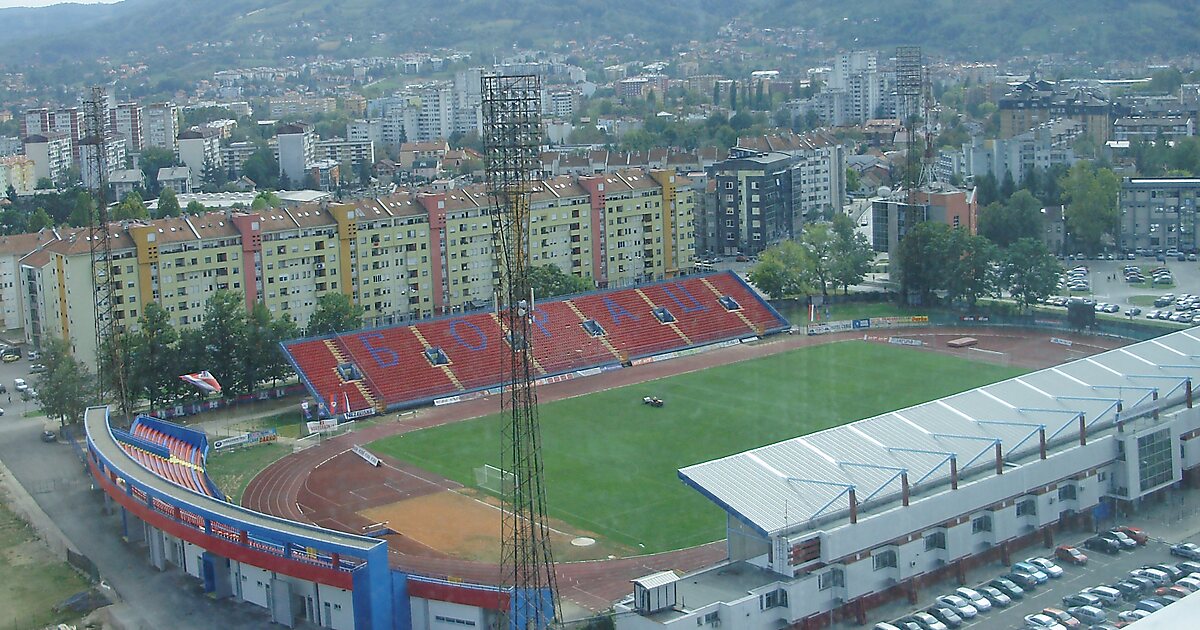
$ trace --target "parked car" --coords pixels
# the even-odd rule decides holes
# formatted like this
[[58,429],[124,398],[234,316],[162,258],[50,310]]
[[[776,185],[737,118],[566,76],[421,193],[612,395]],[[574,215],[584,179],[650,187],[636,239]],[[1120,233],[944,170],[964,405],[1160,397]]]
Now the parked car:
[[21,392],[25,391],[30,388],[23,378],[14,378],[14,388],[17,392]]
[[[1189,574],[1194,573],[1200,573],[1200,562],[1197,562],[1188,560],[1179,562],[1175,565],[1177,568]],[[4,390],[0,390],[1,394]]]
[[1143,545],[1147,544],[1149,537],[1147,533],[1140,528],[1131,526],[1119,526],[1113,529],[1122,532],[1134,540],[1139,545]]
[[960,616],[951,608],[944,606],[934,606],[926,610],[928,613],[944,624],[949,628],[956,628],[962,626],[964,619]]
[[1005,608],[1011,605],[1012,601],[1011,597],[994,586],[983,586],[978,589],[980,593],[986,597],[986,601],[989,601],[994,607]]
[[1177,597],[1181,599],[1192,593],[1189,589],[1179,585],[1174,585],[1157,588],[1155,591],[1155,596]]
[[881,622],[873,625],[873,630],[901,630],[899,627],[890,623]]
[[1107,613],[1097,607],[1085,606],[1071,608],[1067,611],[1070,615],[1082,623],[1090,626],[1096,624],[1107,622]]
[[1083,606],[1087,606],[1102,607],[1102,601],[1094,595],[1082,592],[1067,596],[1062,599],[1064,606],[1068,607]]
[[1128,575],[1135,577],[1140,577],[1151,581],[1155,587],[1167,585],[1170,582],[1169,577],[1166,573],[1155,569],[1141,568],[1130,571]]
[[988,586],[996,589],[1008,596],[1011,600],[1023,599],[1025,590],[1016,583],[1004,577],[1000,577],[989,582]]
[[1120,590],[1107,586],[1096,586],[1084,590],[1083,592],[1097,597],[1102,601],[1102,605],[1106,607],[1118,604],[1124,598]]
[[1048,607],[1042,610],[1041,613],[1049,617],[1068,629],[1081,628],[1081,623],[1071,615],[1064,611],[1056,608]]
[[47,367],[43,364],[37,363],[39,364],[34,364],[30,366],[29,370],[30,374],[36,374],[41,373],[46,371]]
[[1158,602],[1147,599],[1144,599],[1137,602],[1134,609],[1146,611],[1150,613],[1156,612],[1165,608],[1165,605]]
[[1031,591],[1037,588],[1038,583],[1035,577],[1029,574],[1016,572],[1011,572],[1001,577],[1013,582],[1026,591]]
[[27,359],[33,361],[40,360],[41,356],[41,352],[34,350],[30,350],[27,354]]
[[1061,545],[1055,549],[1055,557],[1059,560],[1071,564],[1079,566],[1087,564],[1087,555],[1083,553],[1073,546],[1065,545]]
[[979,610],[966,599],[957,595],[944,595],[935,600],[938,604],[951,609],[960,617],[964,620],[968,620],[977,616]]
[[936,618],[932,615],[926,612],[917,612],[909,616],[927,630],[948,630],[946,624]]
[[1065,630],[1067,629],[1049,616],[1038,613],[1039,614],[1027,615],[1024,619],[1027,628],[1039,630]]
[[1140,576],[1130,575],[1125,581],[1133,583],[1137,585],[1141,589],[1141,593],[1144,594],[1152,592],[1157,587],[1153,580]]
[[1047,575],[1051,578],[1061,578],[1064,573],[1062,568],[1050,560],[1044,557],[1033,557],[1028,559],[1024,562],[1037,568]]
[[965,587],[960,587],[954,590],[954,594],[968,602],[980,613],[989,611],[992,607],[992,602],[986,597],[978,591]]
[[1120,552],[1120,544],[1114,539],[1111,540],[1100,536],[1094,536],[1084,541],[1084,547],[1088,549],[1100,551],[1110,554],[1115,554]]
[[1195,543],[1185,542],[1171,546],[1170,551],[1171,555],[1185,558],[1189,560],[1200,560],[1200,546]]
[[1193,592],[1200,591],[1200,579],[1199,579],[1188,576],[1177,581],[1175,585],[1181,587],[1188,589]]
[[44,430],[41,435],[41,442],[51,443],[56,441],[56,435],[54,431]]
[[1123,599],[1130,600],[1138,598],[1143,591],[1139,585],[1128,581],[1121,581],[1111,585],[1110,588],[1114,589],[1121,593]]
[[912,617],[907,617],[902,619],[893,622],[902,630],[925,630],[925,626]]
[[1130,537],[1122,532],[1115,530],[1110,530],[1099,535],[1102,537],[1115,539],[1123,549],[1134,549],[1138,544]]
[[1188,574],[1175,566],[1171,564],[1155,564],[1147,566],[1146,568],[1156,569],[1167,574],[1172,583],[1184,577]]
[[1118,620],[1129,623],[1136,621],[1149,616],[1152,612],[1141,609],[1133,609],[1135,610],[1122,611],[1117,616]]
[[1043,584],[1049,579],[1048,575],[1036,566],[1027,562],[1019,562],[1012,565],[1011,570],[1014,573],[1020,573],[1029,575],[1035,580],[1036,584]]

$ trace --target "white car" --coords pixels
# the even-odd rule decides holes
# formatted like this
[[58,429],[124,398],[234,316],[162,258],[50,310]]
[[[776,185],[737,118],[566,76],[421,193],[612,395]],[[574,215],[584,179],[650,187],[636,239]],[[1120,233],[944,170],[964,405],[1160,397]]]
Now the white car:
[[980,612],[988,612],[992,607],[992,602],[986,597],[976,590],[964,587],[955,589],[954,594],[966,600]]
[[1054,619],[1044,614],[1037,614],[1027,615],[1024,619],[1027,628],[1038,630],[1066,630],[1064,626],[1060,624]]
[[1026,560],[1026,562],[1037,567],[1051,578],[1060,578],[1064,573],[1062,568],[1047,558],[1041,557],[1034,557]]
[[937,603],[950,608],[965,620],[974,618],[980,612],[969,601],[964,598],[957,595],[944,595],[936,599]]
[[26,381],[22,378],[14,378],[14,389],[19,392],[26,391],[29,387]]

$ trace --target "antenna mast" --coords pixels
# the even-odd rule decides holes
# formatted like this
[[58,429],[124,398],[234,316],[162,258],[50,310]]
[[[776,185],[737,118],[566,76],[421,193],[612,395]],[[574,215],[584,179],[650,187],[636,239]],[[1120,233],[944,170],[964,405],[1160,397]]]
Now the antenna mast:
[[85,119],[86,135],[81,142],[85,154],[82,160],[82,173],[85,184],[91,191],[97,207],[91,218],[88,234],[94,298],[97,397],[101,400],[114,398],[122,414],[128,417],[131,411],[127,387],[127,370],[121,337],[123,331],[114,318],[115,287],[108,203],[108,182],[109,170],[106,140],[107,98],[104,86],[92,87],[86,105]]
[[510,591],[509,630],[541,630],[550,626],[557,616],[557,587],[547,517],[532,347],[533,298],[530,280],[530,204],[532,190],[539,163],[541,85],[538,75],[488,75],[481,78],[487,188],[492,207],[493,249],[499,274],[497,316],[506,332],[504,390],[500,397],[506,425],[502,433],[501,488],[503,497],[502,518],[501,581]]

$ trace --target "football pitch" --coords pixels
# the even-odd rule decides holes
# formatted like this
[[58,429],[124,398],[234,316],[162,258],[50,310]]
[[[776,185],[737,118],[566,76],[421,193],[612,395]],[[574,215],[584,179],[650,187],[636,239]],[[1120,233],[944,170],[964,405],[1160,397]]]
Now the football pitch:
[[[1021,374],[1026,370],[982,363],[934,353],[860,341],[851,341],[815,346],[544,404],[540,408],[548,510],[553,517],[639,551],[656,552],[696,545],[725,537],[724,512],[678,479],[679,468],[912,405]],[[381,439],[370,448],[472,487],[476,485],[474,469],[485,464],[499,466],[501,418],[492,416]],[[642,403],[643,396],[657,396],[666,402],[660,409]]]

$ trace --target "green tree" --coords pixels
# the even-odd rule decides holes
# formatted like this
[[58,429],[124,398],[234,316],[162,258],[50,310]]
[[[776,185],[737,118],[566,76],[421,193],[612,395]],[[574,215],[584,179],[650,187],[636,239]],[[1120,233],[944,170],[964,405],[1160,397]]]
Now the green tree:
[[892,261],[899,272],[902,292],[910,301],[916,298],[923,304],[931,304],[936,290],[941,286],[941,275],[945,270],[945,254],[949,245],[951,228],[945,224],[925,221],[911,228],[899,244],[898,261]]
[[823,296],[828,296],[828,289],[832,280],[832,270],[834,255],[834,243],[835,239],[829,225],[825,223],[809,223],[804,228],[801,239],[801,243],[808,253],[809,270],[814,287],[819,290]]
[[253,200],[250,209],[256,212],[260,212],[269,208],[281,208],[282,202],[278,196],[274,192],[264,191],[257,194]]
[[363,323],[364,311],[361,306],[353,303],[347,295],[340,293],[327,293],[318,299],[316,307],[309,321],[306,335],[311,336],[338,333],[356,329],[362,327]]
[[530,267],[530,283],[535,299],[541,300],[557,296],[580,293],[594,289],[595,285],[590,277],[581,277],[563,272],[557,265],[552,263],[543,265]]
[[206,159],[203,164],[201,173],[202,189],[207,192],[217,192],[227,182],[225,170],[217,166],[212,160]]
[[147,302],[139,319],[139,331],[128,336],[128,362],[132,367],[128,389],[132,398],[148,400],[152,410],[171,398],[170,394],[176,387],[179,375],[186,372],[179,369],[181,363],[177,346],[179,335],[170,322],[170,315],[156,302]]
[[859,173],[854,168],[846,168],[846,190],[851,193],[856,192],[861,188],[861,181]]
[[58,419],[62,425],[80,422],[88,405],[93,404],[95,391],[92,376],[85,365],[71,356],[67,344],[61,340],[51,337],[44,337],[42,344],[42,362],[48,368],[35,379],[35,386],[39,393],[38,400],[47,417]]
[[279,344],[280,339],[275,336],[277,331],[273,326],[272,315],[264,302],[258,300],[246,318],[245,339],[241,364],[242,371],[241,381],[245,383],[249,391],[254,391],[259,383],[273,378],[281,351]]
[[1000,285],[1020,304],[1026,307],[1032,306],[1040,300],[1053,294],[1056,290],[1061,268],[1054,256],[1049,253],[1042,241],[1034,238],[1023,238],[1010,245],[1001,258]]
[[286,357],[279,349],[278,342],[297,338],[301,336],[301,330],[293,318],[287,312],[273,319],[271,323],[271,335],[275,342],[276,351],[272,355],[272,360],[267,362],[264,377],[275,381],[285,379],[293,375],[294,371]]
[[27,224],[28,231],[32,232],[36,232],[46,228],[53,227],[53,221],[44,208],[38,207],[29,217]]
[[1035,238],[1040,236],[1042,227],[1041,204],[1037,198],[1025,188],[1015,192],[1006,203],[995,202],[987,206],[980,212],[978,233],[1001,247],[1005,247],[1022,238]]
[[1113,172],[1106,168],[1098,168],[1086,162],[1081,161],[1072,166],[1061,182],[1062,194],[1067,203],[1066,214],[1068,229],[1073,239],[1072,245],[1077,245],[1089,253],[1094,253],[1100,250],[1105,237],[1115,232],[1118,219],[1117,201],[1120,182]]
[[993,262],[996,256],[994,245],[984,237],[973,235],[962,229],[952,229],[949,233],[948,246],[941,261],[944,266],[941,279],[948,298],[953,301],[964,301],[973,308],[980,297],[994,294],[996,290],[997,280]]
[[168,149],[157,147],[149,147],[140,152],[139,163],[144,175],[150,194],[159,193],[158,173],[160,169],[175,166],[177,162],[174,153]]
[[247,158],[243,164],[243,175],[253,181],[259,188],[285,188],[279,178],[279,167],[278,162],[271,150],[267,148],[260,148]]
[[47,177],[42,177],[37,179],[35,186],[36,189],[41,190],[51,190],[55,188],[53,181]]
[[769,247],[760,254],[758,263],[750,270],[749,280],[773,299],[779,299],[787,296],[811,294],[812,289],[811,256],[807,249],[798,242],[789,240]]
[[145,219],[149,218],[148,211],[140,194],[136,190],[127,194],[123,200],[114,208],[110,214],[111,219],[117,221],[135,219]]
[[841,286],[844,293],[848,293],[848,287],[861,283],[870,269],[875,254],[865,236],[855,229],[854,221],[847,214],[837,213],[834,217],[832,227],[833,234],[832,263],[830,267],[830,274],[835,286]]
[[201,331],[206,344],[204,353],[207,369],[222,385],[224,395],[233,397],[251,392],[251,384],[244,380],[243,362],[246,354],[247,323],[244,299],[241,294],[219,289],[207,302]]
[[81,191],[76,195],[74,207],[68,218],[68,223],[74,227],[82,227],[91,225],[94,220],[96,211],[96,204],[91,194],[85,191]]
[[176,217],[180,215],[181,210],[177,195],[173,190],[168,188],[162,191],[158,200],[157,209],[157,217]]
[[197,215],[202,214],[208,210],[204,205],[204,204],[197,200],[191,200],[186,207],[187,214],[192,215]]

